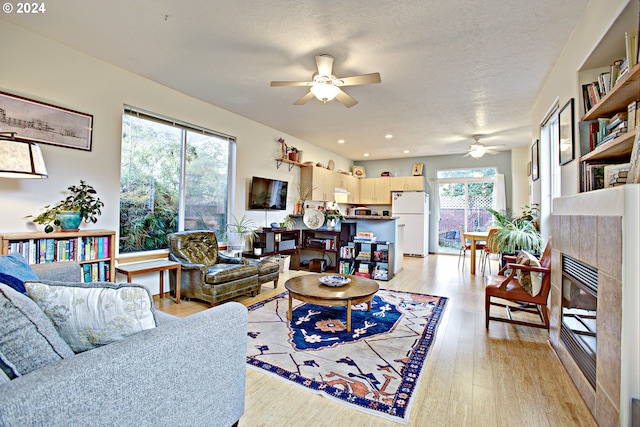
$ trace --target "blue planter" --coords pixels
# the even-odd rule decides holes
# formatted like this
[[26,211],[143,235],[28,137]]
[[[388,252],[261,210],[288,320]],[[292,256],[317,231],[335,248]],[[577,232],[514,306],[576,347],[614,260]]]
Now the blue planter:
[[80,212],[61,212],[56,215],[56,217],[58,224],[62,231],[77,231],[81,222]]

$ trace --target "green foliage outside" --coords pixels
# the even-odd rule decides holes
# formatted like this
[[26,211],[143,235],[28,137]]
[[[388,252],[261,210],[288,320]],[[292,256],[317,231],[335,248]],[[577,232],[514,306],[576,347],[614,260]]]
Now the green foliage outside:
[[184,229],[207,229],[216,231],[221,236],[226,224],[228,153],[228,141],[210,136],[198,134],[175,127],[142,119],[124,114],[123,121],[120,196],[120,253],[167,248],[167,234],[178,230],[178,211],[181,144],[186,133],[185,224]]

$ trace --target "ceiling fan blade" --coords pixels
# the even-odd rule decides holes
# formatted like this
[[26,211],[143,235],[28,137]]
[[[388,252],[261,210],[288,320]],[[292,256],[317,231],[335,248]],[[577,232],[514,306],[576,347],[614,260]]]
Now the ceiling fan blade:
[[498,151],[491,150],[487,149],[486,151],[485,149],[485,154],[495,155],[498,154]]
[[309,86],[313,83],[312,82],[292,81],[272,81],[270,84],[271,87],[286,86]]
[[319,76],[332,76],[332,67],[334,59],[331,55],[325,54],[320,55],[316,55],[315,57]]
[[309,92],[308,93],[293,103],[293,105],[303,105],[305,104],[314,97],[313,93]]
[[503,144],[502,145],[486,146],[485,148],[490,150],[493,149],[505,148],[507,146]]
[[357,104],[359,102],[353,98],[343,91],[341,89],[336,96],[335,98],[340,102],[346,107],[349,108]]
[[359,85],[381,83],[381,78],[379,73],[371,73],[367,74],[342,78],[338,79],[342,82],[341,86],[346,86]]

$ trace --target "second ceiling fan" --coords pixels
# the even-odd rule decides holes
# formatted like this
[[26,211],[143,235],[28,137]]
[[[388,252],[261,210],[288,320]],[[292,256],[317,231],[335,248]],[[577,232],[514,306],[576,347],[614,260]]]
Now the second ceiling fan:
[[494,150],[500,148],[505,148],[505,145],[501,145],[487,146],[479,142],[481,135],[473,135],[474,143],[470,145],[467,153],[462,157],[470,156],[475,158],[479,158],[486,154],[496,155],[499,152]]
[[340,88],[347,86],[381,83],[380,73],[373,73],[341,78],[336,78],[333,74],[332,70],[334,59],[331,55],[325,54],[315,56],[317,68],[317,72],[313,74],[311,81],[272,81],[270,85],[273,87],[282,86],[305,86],[310,88],[309,92],[301,98],[294,102],[294,105],[303,105],[314,97],[325,103],[334,99],[336,99],[346,107],[349,108],[359,103]]

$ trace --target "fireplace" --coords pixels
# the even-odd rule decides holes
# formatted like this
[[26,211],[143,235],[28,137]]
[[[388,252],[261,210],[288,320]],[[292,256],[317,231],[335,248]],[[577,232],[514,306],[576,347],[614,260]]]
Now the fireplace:
[[598,293],[598,272],[596,268],[564,254],[562,254],[562,293],[560,339],[566,347],[569,353],[592,387],[596,389],[597,343],[597,315]]

